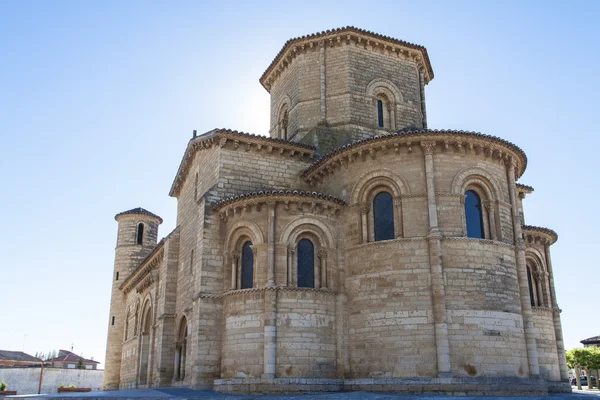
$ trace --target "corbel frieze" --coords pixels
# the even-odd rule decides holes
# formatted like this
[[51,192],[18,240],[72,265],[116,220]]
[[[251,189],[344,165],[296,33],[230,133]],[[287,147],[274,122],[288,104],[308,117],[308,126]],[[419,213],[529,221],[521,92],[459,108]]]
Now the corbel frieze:
[[[436,152],[447,153],[458,153],[480,157],[503,164],[508,163],[515,166],[518,175],[522,174],[524,167],[520,157],[513,149],[509,147],[510,143],[495,143],[499,140],[481,134],[465,133],[461,136],[456,134],[461,132],[448,131],[449,134],[440,133],[435,135],[429,133],[421,135],[422,141],[415,133],[416,139],[409,139],[406,134],[398,133],[359,141],[341,150],[335,154],[320,159],[302,173],[304,180],[313,186],[322,182],[324,178],[335,173],[353,162],[365,162],[371,160],[375,160],[380,156],[392,154],[400,156],[404,153],[411,154],[413,150],[413,145],[415,141],[425,154],[432,154]],[[524,153],[522,159],[525,160]]]
[[282,204],[282,210],[286,212],[299,212],[336,217],[345,206],[343,202],[305,196],[266,196],[262,198],[254,198],[251,200],[240,200],[232,202],[223,206],[218,209],[219,215],[221,220],[225,221],[264,210],[267,210],[269,203],[272,208]]

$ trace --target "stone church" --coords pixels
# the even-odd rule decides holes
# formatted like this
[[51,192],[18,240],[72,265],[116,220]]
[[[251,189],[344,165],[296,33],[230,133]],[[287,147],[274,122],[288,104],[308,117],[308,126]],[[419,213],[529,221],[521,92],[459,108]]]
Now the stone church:
[[428,129],[424,87],[435,77],[425,47],[349,26],[288,40],[259,80],[271,97],[269,137],[218,128],[190,138],[169,193],[178,200],[176,228],[158,242],[160,217],[140,207],[117,214],[118,232],[109,320],[104,386],[105,390],[179,385],[235,393],[261,393],[358,390],[484,394],[541,394],[570,390],[550,253],[557,236],[553,230],[524,224],[522,201],[534,188],[516,182],[526,169],[527,157],[518,146],[495,136],[465,131]]

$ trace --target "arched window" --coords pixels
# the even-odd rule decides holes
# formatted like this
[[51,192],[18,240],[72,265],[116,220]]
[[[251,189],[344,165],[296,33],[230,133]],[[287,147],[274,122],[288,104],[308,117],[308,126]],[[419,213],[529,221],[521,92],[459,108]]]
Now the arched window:
[[253,277],[254,257],[252,249],[252,242],[247,241],[242,245],[241,266],[241,289],[249,288],[253,288]]
[[465,194],[466,195],[464,207],[465,207],[465,213],[467,232],[467,237],[476,238],[485,238],[483,219],[482,203],[478,194],[473,190],[467,190]]
[[299,287],[315,288],[315,268],[314,261],[315,263],[314,244],[308,239],[302,239],[298,242],[297,251],[297,282]]
[[390,193],[384,191],[379,193],[374,197],[373,202],[374,233],[374,240],[377,241],[395,239],[394,228],[394,222],[393,199]]
[[187,340],[188,332],[187,319],[183,317],[180,324],[177,341],[176,348],[176,363],[175,380],[183,380],[185,377],[185,370],[187,351]]
[[528,265],[527,268],[527,276],[528,284],[530,299],[530,303],[532,307],[536,306],[535,295],[535,284],[530,267]]
[[381,93],[376,96],[375,100],[375,111],[377,127],[384,129],[393,129],[392,118],[391,112],[392,106],[387,96]]
[[288,139],[288,129],[289,119],[287,106],[288,105],[284,104],[281,109],[279,115],[279,137],[283,139]]
[[139,223],[138,225],[137,232],[137,244],[142,245],[143,243],[144,225],[143,223]]
[[130,316],[130,312],[128,309],[126,319],[125,318],[124,336],[124,340],[127,341],[129,336],[129,324]]

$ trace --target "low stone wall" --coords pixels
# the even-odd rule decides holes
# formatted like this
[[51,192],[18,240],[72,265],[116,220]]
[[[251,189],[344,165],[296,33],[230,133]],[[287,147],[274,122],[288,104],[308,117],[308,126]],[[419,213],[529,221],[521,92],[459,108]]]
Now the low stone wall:
[[[41,394],[56,394],[58,387],[62,384],[68,386],[72,384],[81,388],[85,387],[97,391],[101,390],[104,372],[103,370],[59,369],[61,368],[44,368]],[[37,394],[39,385],[40,375],[41,368],[0,368],[0,382],[2,379],[8,384],[8,390],[16,390],[18,395],[31,394]]]

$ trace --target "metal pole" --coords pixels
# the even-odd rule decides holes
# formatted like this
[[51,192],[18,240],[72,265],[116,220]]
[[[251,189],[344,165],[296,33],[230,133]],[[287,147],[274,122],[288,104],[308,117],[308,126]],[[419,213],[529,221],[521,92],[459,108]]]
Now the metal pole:
[[45,361],[41,360],[42,361],[41,366],[40,376],[39,381],[38,394],[41,394],[41,392],[43,377],[44,366],[44,362]]

